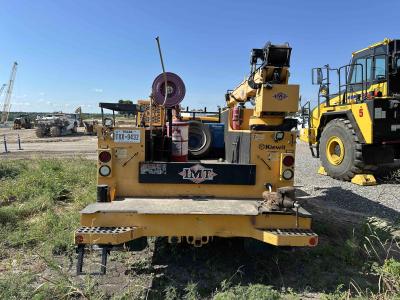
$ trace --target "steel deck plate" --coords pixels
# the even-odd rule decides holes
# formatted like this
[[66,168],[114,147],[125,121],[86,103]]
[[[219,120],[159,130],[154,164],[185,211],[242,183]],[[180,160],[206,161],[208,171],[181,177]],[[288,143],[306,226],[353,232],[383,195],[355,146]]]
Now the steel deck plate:
[[220,199],[209,199],[165,198],[161,199],[149,198],[124,198],[124,199],[116,201],[104,203],[94,203],[89,205],[81,211],[81,214],[103,213],[116,213],[120,212],[127,213],[127,212],[141,214],[194,214],[217,215],[245,215],[254,216],[259,214],[259,208],[261,205],[261,201],[256,200]]

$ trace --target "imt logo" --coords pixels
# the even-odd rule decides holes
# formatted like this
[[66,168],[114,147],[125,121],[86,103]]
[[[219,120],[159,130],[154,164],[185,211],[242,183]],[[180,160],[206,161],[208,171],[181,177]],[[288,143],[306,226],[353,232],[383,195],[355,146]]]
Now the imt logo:
[[203,182],[207,180],[213,180],[213,178],[218,175],[210,168],[206,168],[199,164],[197,164],[189,168],[183,168],[183,170],[178,174],[181,175],[183,179],[188,180],[189,180],[195,183],[199,183]]
[[288,95],[287,94],[282,92],[279,92],[273,95],[273,97],[277,100],[281,101],[286,99],[287,97],[288,99]]

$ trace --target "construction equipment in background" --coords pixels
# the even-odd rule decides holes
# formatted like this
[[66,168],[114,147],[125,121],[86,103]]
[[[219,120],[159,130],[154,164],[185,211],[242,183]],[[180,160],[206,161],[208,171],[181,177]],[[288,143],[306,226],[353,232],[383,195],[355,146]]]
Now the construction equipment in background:
[[7,123],[9,114],[11,107],[11,99],[14,85],[15,79],[18,63],[14,62],[11,72],[9,81],[7,89],[3,106],[3,109],[0,122],[3,125]]
[[79,115],[78,116],[79,122],[79,127],[84,127],[83,119],[82,114],[82,107],[80,106],[75,109],[75,114]]
[[85,134],[90,135],[96,135],[97,133],[97,127],[99,123],[99,121],[94,119],[90,120],[84,120],[83,123],[85,130]]
[[[225,156],[221,159],[191,160],[188,156],[188,122],[182,120],[179,113],[179,104],[183,99],[185,88],[183,82],[176,74],[168,72],[157,77],[154,82],[146,120],[142,104],[100,103],[102,114],[102,123],[98,131],[97,202],[90,204],[80,212],[80,227],[75,233],[78,256],[77,273],[82,275],[85,248],[95,245],[102,253],[100,274],[105,274],[108,252],[119,249],[142,250],[147,246],[147,237],[167,237],[170,243],[186,242],[196,247],[206,244],[216,237],[244,237],[246,244],[251,241],[279,246],[301,246],[312,247],[317,245],[318,237],[311,229],[312,216],[296,201],[293,185],[296,138],[296,122],[286,117],[289,112],[298,112],[299,86],[288,84],[291,49],[288,44],[276,45],[269,43],[262,49],[253,49],[251,59],[251,74],[249,78],[226,96],[228,106],[221,113],[221,120],[224,126]],[[138,126],[122,127],[115,124],[115,111],[137,116]],[[114,118],[104,117],[104,109],[112,109]]]
[[46,137],[57,137],[77,133],[78,127],[79,122],[80,124],[79,114],[68,114],[59,112],[61,113],[48,114],[42,117],[36,118],[36,133],[37,137],[41,138]]
[[[318,104],[311,112],[309,101],[302,108],[309,120],[308,128],[304,128],[300,135],[301,139],[309,144],[313,156],[320,158],[322,165],[318,172],[342,180],[347,180],[360,185],[370,185],[377,184],[373,174],[376,169],[384,164],[393,163],[395,159],[400,158],[400,40],[385,40],[353,53],[351,63],[338,68],[332,68],[328,65],[321,68],[314,68],[312,75],[313,84],[319,85]],[[337,89],[332,93],[332,85],[336,85]]]
[[14,119],[13,128],[14,130],[18,130],[23,128],[25,129],[29,129],[33,128],[33,124],[28,114],[22,114],[20,115]]

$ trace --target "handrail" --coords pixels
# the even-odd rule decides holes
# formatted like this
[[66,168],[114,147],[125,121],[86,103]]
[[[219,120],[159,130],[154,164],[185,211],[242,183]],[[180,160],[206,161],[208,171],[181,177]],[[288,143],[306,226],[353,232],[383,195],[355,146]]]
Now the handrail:
[[306,128],[304,127],[305,121],[305,114],[303,113],[304,111],[304,109],[307,105],[308,107],[308,128],[312,127],[311,126],[310,118],[311,112],[311,107],[310,100],[308,101],[301,107],[302,115],[302,128]]
[[[366,72],[364,75],[364,66],[361,64],[349,64],[342,66],[338,69],[339,79],[339,83],[338,87],[339,91],[338,90],[338,95],[341,95],[341,91],[343,87],[345,88],[345,92],[343,93],[342,104],[343,104],[347,103],[349,90],[348,92],[348,90],[349,86],[360,85],[361,83],[361,94],[365,94],[366,92]],[[347,76],[350,75],[349,70],[349,68],[353,67],[351,76],[352,75],[356,69],[355,70],[354,66],[361,66],[361,82],[350,82],[348,81],[352,79]],[[346,80],[345,84],[341,84],[340,77],[340,73],[342,69],[345,69],[346,79]]]

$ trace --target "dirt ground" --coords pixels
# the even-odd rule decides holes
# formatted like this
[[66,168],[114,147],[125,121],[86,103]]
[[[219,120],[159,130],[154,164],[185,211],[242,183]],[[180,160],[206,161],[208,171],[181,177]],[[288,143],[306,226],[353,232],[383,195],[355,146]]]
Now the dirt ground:
[[[27,129],[15,130],[8,128],[0,128],[0,159],[8,159],[35,157],[70,157],[79,156],[90,159],[96,159],[97,138],[94,136],[84,135],[84,128],[79,128],[78,133],[70,135],[54,138],[50,137],[42,138],[37,138],[35,134],[35,129]],[[6,139],[8,153],[5,153],[4,142],[4,136]],[[19,150],[18,141],[18,137],[19,135],[22,150]]]

